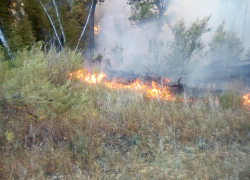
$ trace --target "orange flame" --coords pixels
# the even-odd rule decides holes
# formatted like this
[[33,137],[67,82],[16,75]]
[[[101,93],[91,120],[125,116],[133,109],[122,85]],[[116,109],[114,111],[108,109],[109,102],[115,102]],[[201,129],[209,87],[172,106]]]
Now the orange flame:
[[244,103],[245,106],[250,106],[250,93],[243,95]]
[[[121,80],[117,80],[117,78],[114,78],[112,82],[106,81],[105,79],[104,83],[106,86],[112,89],[131,89],[140,92],[146,91],[147,95],[147,97],[158,98],[166,100],[176,100],[176,98],[172,95],[170,93],[167,87],[165,87],[162,89],[158,87],[156,82],[152,81],[152,87],[146,85],[140,82],[140,81],[138,78],[134,83],[127,85],[123,85],[125,84],[121,83]],[[70,80],[73,77],[82,81],[93,84],[100,83],[101,83],[106,75],[102,72],[99,74],[98,75],[96,74],[91,75],[90,73],[91,72],[86,69],[82,70],[79,70],[70,74]],[[167,78],[163,78],[162,81],[164,84],[170,81],[169,80],[168,78]]]
[[73,73],[70,73],[70,80],[72,79],[72,75],[73,76],[78,79],[82,81],[83,81],[93,84],[93,83],[97,84],[95,83],[100,83],[106,75],[102,72],[98,75],[94,74],[92,75],[89,73],[91,72],[86,69],[82,69],[84,70],[79,70]]
[[96,25],[94,27],[94,34],[97,35],[100,29],[100,24]]

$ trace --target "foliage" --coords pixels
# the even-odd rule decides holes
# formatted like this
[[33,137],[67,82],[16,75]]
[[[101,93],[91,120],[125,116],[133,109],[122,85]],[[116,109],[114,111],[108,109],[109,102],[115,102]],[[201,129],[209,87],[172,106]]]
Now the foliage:
[[[47,46],[52,44],[57,45],[51,25],[42,8],[38,1],[30,0],[24,0],[20,1],[16,0],[10,1],[0,1],[0,25],[3,29],[12,51],[15,52],[24,48],[31,48],[34,43],[40,41],[46,42]],[[68,39],[66,46],[73,48],[76,46],[79,37],[83,26],[85,23],[86,18],[85,14],[89,4],[79,0],[68,1],[64,0],[56,0],[59,12],[65,32],[66,39]],[[51,1],[45,0],[42,1],[50,15],[54,23],[59,34],[60,38],[62,38],[62,36],[57,18],[56,19],[55,11],[54,7]],[[85,41],[86,39],[86,35],[79,46],[83,49],[86,45]]]
[[14,136],[13,132],[6,131],[5,133],[6,139],[8,142],[12,142],[14,138]]
[[129,20],[134,21],[140,23],[144,23],[154,19],[156,15],[152,10],[152,4],[149,2],[139,2],[135,3],[135,5],[131,7],[132,14],[130,18],[129,16]]
[[210,31],[210,28],[207,28],[208,24],[208,20],[209,21],[211,16],[207,17],[204,17],[204,18],[200,20],[198,19],[194,22],[193,22],[189,28],[185,28],[185,22],[183,19],[171,27],[172,33],[174,37],[174,40],[170,43],[170,47],[169,52],[166,57],[167,62],[171,65],[176,68],[179,67],[183,69],[184,69],[184,66],[190,63],[192,55],[199,52],[200,51],[205,47],[204,43],[201,39],[202,35],[205,33]]
[[231,62],[239,59],[243,51],[243,47],[242,47],[240,38],[238,37],[237,33],[225,30],[224,29],[225,21],[223,21],[218,27],[215,32],[215,33],[212,38],[212,40],[210,45],[211,49],[211,61],[214,62],[221,62],[225,64],[227,64]]
[[97,62],[100,64],[103,60],[103,55],[100,53],[99,53],[91,60]]
[[219,100],[221,104],[223,109],[237,109],[241,107],[243,107],[243,101],[242,97],[238,94],[237,94],[234,92],[226,92],[222,94],[219,98]]
[[129,0],[129,4],[131,5],[131,13],[132,15],[128,19],[136,25],[142,26],[143,25],[146,23],[151,22],[155,23],[154,25],[156,29],[155,28],[155,33],[157,34],[161,31],[161,27],[166,23],[171,21],[172,15],[172,14],[165,15],[169,6],[172,2],[171,0]]
[[[48,20],[41,6],[38,2],[39,1],[24,0],[23,3],[24,3],[23,8],[29,22],[32,28],[32,35],[34,36],[35,40],[36,41],[40,41],[49,42],[52,34],[49,33],[50,31],[53,32],[51,28],[50,22]],[[21,33],[20,35],[22,35]]]
[[[64,26],[67,41],[69,41],[68,44],[71,48],[75,48],[76,45],[82,30],[86,22],[87,15],[86,15],[88,12],[87,8],[88,3],[80,0],[73,0],[70,7],[71,7],[69,12],[65,11],[68,9],[69,9],[67,5],[62,6],[61,15],[62,13],[63,21],[63,28]],[[88,33],[85,33],[85,35],[81,41],[80,45],[79,43],[79,48],[81,49],[85,48],[87,44],[86,44],[85,40],[88,38],[86,34]]]
[[[16,57],[15,61],[16,68],[11,68],[7,74],[2,74],[2,76],[9,76],[10,79],[3,78],[6,81],[2,81],[1,84],[7,91],[7,96],[20,92],[22,96],[22,101],[28,104],[32,103],[38,109],[42,112],[41,106],[43,103],[43,108],[47,107],[47,114],[50,110],[49,109],[53,108],[57,113],[62,112],[74,104],[76,100],[73,98],[77,95],[71,93],[69,89],[70,84],[68,81],[70,72],[75,70],[81,67],[82,58],[80,53],[70,52],[72,51],[58,53],[54,50],[49,51],[48,54],[44,54],[41,50],[40,52],[41,45],[37,47],[33,47],[29,53],[27,50],[18,53]],[[63,61],[63,63],[59,63],[59,61]],[[52,55],[53,59],[50,59]]]

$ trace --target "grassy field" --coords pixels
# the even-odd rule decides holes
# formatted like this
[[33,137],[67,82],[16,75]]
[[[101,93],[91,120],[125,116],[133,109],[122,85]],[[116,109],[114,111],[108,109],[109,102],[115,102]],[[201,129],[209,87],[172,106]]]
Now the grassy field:
[[81,53],[66,51],[57,53],[54,49],[45,54],[37,46],[30,51],[24,51],[17,54],[13,67],[2,61],[0,66],[0,179],[216,179],[243,179],[250,178],[250,111],[244,105],[239,94],[232,92],[227,92],[216,98],[208,93],[206,97],[194,99],[191,103],[187,98],[182,101],[170,101],[148,98],[145,93],[139,93],[129,90],[114,90],[107,87],[103,84],[89,84],[73,79],[69,80],[69,73],[83,68]]

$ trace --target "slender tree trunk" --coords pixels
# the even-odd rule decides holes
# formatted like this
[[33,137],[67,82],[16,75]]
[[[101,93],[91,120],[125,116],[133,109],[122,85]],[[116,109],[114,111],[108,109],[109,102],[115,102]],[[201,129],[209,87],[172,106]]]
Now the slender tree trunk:
[[245,38],[246,35],[246,26],[248,11],[248,0],[246,0],[245,11],[244,20],[243,21],[242,36],[242,44],[244,47],[245,41],[246,36]]
[[97,0],[93,0],[93,7],[91,12],[90,27],[90,56],[92,56],[94,51],[94,23],[95,17],[94,19],[95,15],[95,9],[97,2]]
[[0,40],[2,43],[4,47],[4,49],[5,47],[11,60],[13,60],[13,58],[10,48],[6,39],[3,32],[1,26],[0,29]]
[[39,1],[41,5],[49,20],[51,24],[54,31],[54,33],[56,37],[61,48],[62,50],[63,48],[63,46],[62,45],[59,37],[55,26],[52,20],[45,7],[42,3],[41,0],[39,0]]
[[59,22],[59,24],[63,38],[64,43],[66,43],[66,39],[63,28],[60,18],[58,11],[57,6],[55,2],[55,0],[53,0],[53,2],[55,9],[57,18]]
[[77,50],[81,39],[82,39],[82,35],[83,36],[89,21],[89,19],[91,15],[92,10],[94,2],[93,0],[90,7],[90,9],[89,14],[88,14],[86,22],[81,34],[78,40],[78,42],[75,48],[75,50]]

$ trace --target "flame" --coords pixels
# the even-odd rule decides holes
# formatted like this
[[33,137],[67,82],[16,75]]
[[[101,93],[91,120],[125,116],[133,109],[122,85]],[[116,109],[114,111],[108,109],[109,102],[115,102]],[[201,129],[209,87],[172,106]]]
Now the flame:
[[94,34],[97,35],[100,29],[100,24],[96,25],[94,27]]
[[[95,74],[91,75],[90,71],[86,69],[82,69],[84,70],[79,70],[70,74],[70,78],[69,79],[75,78],[88,83],[94,84],[104,82],[105,85],[110,88],[115,90],[120,89],[130,89],[139,92],[145,92],[146,90],[147,97],[164,99],[165,100],[176,100],[176,98],[172,95],[170,93],[167,87],[162,88],[158,87],[156,82],[152,81],[152,86],[148,86],[144,84],[138,79],[134,82],[128,85],[124,84],[123,84],[121,79],[114,78],[111,82],[106,80],[104,81],[103,82],[105,75],[102,71],[99,75]],[[169,82],[169,78],[162,78],[163,85],[164,84],[168,82]]]
[[70,73],[70,80],[72,79],[72,75],[73,76],[78,79],[82,81],[83,81],[93,84],[100,83],[106,75],[102,72],[98,75],[94,73],[95,74],[91,75],[90,71],[86,69],[82,69],[84,70],[79,70],[73,73]]
[[245,106],[250,106],[250,93],[243,95],[244,103]]

